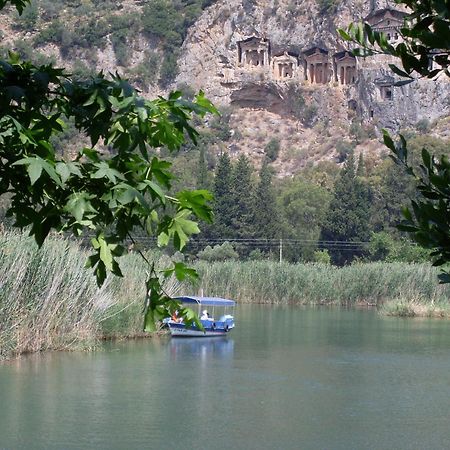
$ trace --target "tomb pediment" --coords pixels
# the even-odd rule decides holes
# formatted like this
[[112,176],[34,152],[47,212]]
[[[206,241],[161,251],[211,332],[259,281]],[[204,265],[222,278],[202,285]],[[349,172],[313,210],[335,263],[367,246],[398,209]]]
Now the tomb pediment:
[[287,52],[277,55],[273,56],[272,61],[278,63],[298,63],[298,59],[297,55],[294,55]]
[[327,57],[328,55],[328,50],[322,48],[317,46],[315,46],[303,52],[306,58],[307,57],[318,55],[321,55]]
[[393,9],[387,8],[375,11],[367,16],[364,20],[368,23],[373,27],[381,26],[381,24],[386,24],[386,26],[397,27],[402,26],[404,18],[407,15],[404,12]]
[[253,36],[246,39],[239,42],[238,41],[238,46],[242,49],[252,49],[269,48],[269,41],[263,38]]
[[355,64],[356,62],[356,58],[348,51],[343,51],[341,52],[335,53],[333,56],[336,62],[343,63]]

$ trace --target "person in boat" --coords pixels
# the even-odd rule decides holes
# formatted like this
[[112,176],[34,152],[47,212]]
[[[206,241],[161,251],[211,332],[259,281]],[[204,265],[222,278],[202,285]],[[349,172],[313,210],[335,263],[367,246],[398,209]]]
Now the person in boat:
[[179,313],[178,310],[175,310],[172,315],[171,317],[172,321],[179,323],[183,321],[182,317],[179,317]]
[[200,318],[202,320],[209,320],[210,318],[208,311],[206,309],[202,311],[202,314]]

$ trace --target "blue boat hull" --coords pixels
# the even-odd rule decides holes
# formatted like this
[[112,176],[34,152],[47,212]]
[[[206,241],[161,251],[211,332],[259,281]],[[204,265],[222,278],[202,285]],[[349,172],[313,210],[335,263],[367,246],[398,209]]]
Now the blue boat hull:
[[229,324],[222,325],[208,326],[204,324],[204,329],[203,331],[195,327],[188,327],[184,324],[171,321],[169,321],[168,324],[170,332],[172,336],[199,337],[204,337],[223,336],[229,333],[234,326],[234,324],[228,325]]

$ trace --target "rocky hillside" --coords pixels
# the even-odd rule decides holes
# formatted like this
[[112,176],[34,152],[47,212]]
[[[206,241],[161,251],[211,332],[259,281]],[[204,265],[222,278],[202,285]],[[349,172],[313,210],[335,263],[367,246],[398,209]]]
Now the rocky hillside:
[[41,62],[51,60],[69,67],[80,76],[87,76],[96,70],[119,71],[132,79],[147,96],[154,96],[178,86],[189,92],[201,89],[223,110],[229,133],[227,140],[211,147],[216,153],[226,149],[233,157],[245,152],[257,164],[274,142],[278,149],[272,163],[279,176],[290,176],[307,164],[323,160],[342,160],[350,147],[374,157],[383,149],[378,137],[382,128],[394,130],[413,128],[443,136],[447,131],[450,112],[450,84],[447,79],[436,81],[421,80],[398,88],[388,65],[392,61],[380,56],[365,60],[353,58],[335,29],[364,18],[394,41],[399,40],[398,31],[404,14],[383,1],[341,0],[241,0],[193,1],[188,4],[166,0],[133,1],[87,0],[61,1],[37,0],[21,19],[11,11],[0,14],[0,34],[3,48],[13,47],[25,56]]
[[[282,151],[278,164],[280,173],[287,175],[294,172],[309,160],[334,158],[342,142],[362,144],[361,150],[373,153],[380,149],[376,139],[370,142],[370,138],[378,136],[382,127],[397,131],[405,128],[438,123],[450,114],[450,84],[446,77],[438,81],[423,80],[400,87],[395,86],[396,81],[387,64],[394,62],[380,55],[366,60],[352,58],[336,30],[362,18],[366,19],[379,29],[385,31],[392,40],[399,40],[398,29],[403,19],[401,12],[389,11],[387,3],[350,1],[338,3],[283,0],[265,1],[250,1],[232,0],[227,2],[218,2],[207,10],[190,30],[183,46],[178,81],[191,84],[194,88],[203,88],[217,104],[230,106],[233,111],[231,122],[233,129],[244,134],[243,138],[229,148],[234,152],[259,153],[273,136],[280,140]],[[248,60],[248,53],[257,58]],[[246,59],[241,58],[245,51]]]

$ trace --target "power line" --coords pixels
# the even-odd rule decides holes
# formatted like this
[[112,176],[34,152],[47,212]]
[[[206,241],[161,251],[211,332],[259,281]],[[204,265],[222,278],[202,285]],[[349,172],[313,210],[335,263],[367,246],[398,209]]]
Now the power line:
[[[346,251],[363,251],[369,245],[369,241],[354,241],[322,240],[318,240],[303,238],[298,239],[288,238],[286,239],[258,238],[198,238],[189,240],[189,247],[197,249],[223,244],[227,242],[239,246],[250,248],[278,249],[282,246],[289,248],[297,246],[313,246],[319,249]],[[138,236],[133,239],[136,243],[147,246],[156,244],[156,238],[147,236]],[[84,240],[94,237],[94,235],[85,235]],[[132,244],[131,240],[126,240],[125,243]]]

